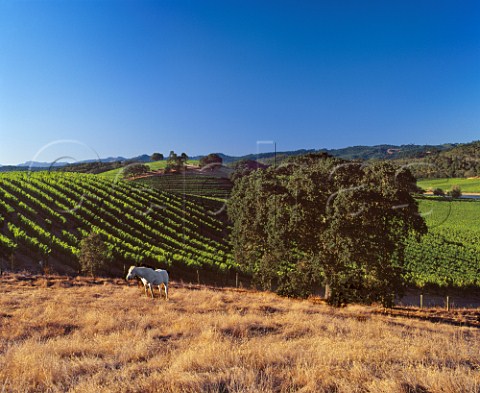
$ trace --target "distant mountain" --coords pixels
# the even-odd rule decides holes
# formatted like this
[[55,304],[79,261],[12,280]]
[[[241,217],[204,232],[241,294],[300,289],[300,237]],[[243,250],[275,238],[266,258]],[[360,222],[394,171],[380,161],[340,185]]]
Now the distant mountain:
[[123,159],[129,162],[151,162],[151,156],[147,154],[142,154],[144,155],[141,155],[127,159]]
[[99,159],[97,159],[85,160],[74,163],[69,163],[69,165],[73,165],[78,164],[85,163],[100,162],[104,163],[119,162],[127,160],[125,157],[119,156],[117,157],[110,157],[97,160]]
[[329,149],[319,150],[340,158],[351,160],[389,160],[401,158],[420,158],[432,153],[445,150],[449,150],[458,144],[426,145],[421,145],[409,144],[407,145],[387,145],[365,146],[355,146],[339,149]]
[[[420,158],[430,154],[454,148],[457,144],[427,145],[418,145],[410,144],[408,145],[387,145],[365,146],[354,146],[338,149],[303,149],[291,151],[269,152],[265,153],[251,154],[240,156],[229,156],[221,153],[217,153],[223,160],[224,164],[232,163],[236,161],[247,160],[253,160],[272,165],[276,157],[278,163],[288,157],[318,152],[325,152],[333,156],[349,160],[381,160],[385,159],[389,160],[403,158]],[[191,159],[199,159],[204,156],[196,156]]]
[[0,172],[21,171],[29,171],[27,170],[35,171],[57,169],[63,168],[64,169],[74,169],[75,167],[102,166],[102,164],[107,164],[129,162],[149,162],[151,157],[145,154],[128,159],[122,156],[97,159],[84,160],[73,163],[65,162],[58,162],[52,163],[48,162],[30,161],[16,165],[0,165]]
[[408,165],[417,178],[461,178],[476,177],[480,176],[480,141],[475,141],[470,143],[450,145],[453,146],[448,149],[432,151],[425,155],[407,158],[403,158],[399,157],[395,162],[400,165]]
[[31,161],[27,161],[27,162],[17,165],[18,167],[37,168],[44,168],[59,167],[64,166],[70,164],[67,162],[57,162],[51,163],[45,162]]
[[[261,161],[266,159],[273,158],[276,156],[292,156],[301,155],[317,151],[313,149],[308,150],[302,149],[301,150],[278,152],[267,152],[254,154],[250,154],[242,156],[234,156],[226,155],[222,153],[214,153],[219,155],[222,159],[224,164],[229,164],[238,161],[250,160]],[[198,160],[205,156],[200,155],[198,156],[189,157],[194,160]]]
[[43,169],[45,168],[38,167],[34,167],[30,169],[29,167],[12,165],[2,165],[4,166],[0,166],[0,172],[4,172],[23,171],[28,171],[29,169],[32,171],[44,170]]
[[[401,145],[352,146],[338,149],[304,149],[288,151],[255,153],[242,156],[232,156],[221,153],[216,153],[223,159],[223,163],[227,165],[240,161],[256,161],[268,165],[278,164],[289,157],[318,152],[325,152],[333,156],[349,160],[392,160],[402,165],[416,163],[427,163],[426,168],[415,169],[416,174],[421,177],[472,176],[480,176],[480,165],[476,164],[480,162],[480,142],[472,142],[467,144],[450,143],[438,145],[417,145],[413,144]],[[149,154],[143,154],[132,158],[119,157],[110,157],[99,160],[88,160],[72,164],[61,162],[56,163],[52,166],[57,170],[98,173],[135,162],[147,163],[151,161]],[[11,171],[53,169],[50,163],[30,161],[16,166],[0,166],[0,172]],[[193,159],[201,159],[203,155],[189,157]],[[436,169],[432,170],[432,163]]]

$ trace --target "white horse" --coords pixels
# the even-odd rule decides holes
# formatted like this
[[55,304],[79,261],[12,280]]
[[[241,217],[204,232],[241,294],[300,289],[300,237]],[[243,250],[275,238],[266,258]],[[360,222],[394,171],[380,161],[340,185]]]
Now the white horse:
[[147,286],[150,290],[152,298],[154,298],[153,287],[154,285],[158,285],[160,293],[162,284],[164,285],[165,291],[165,297],[168,301],[168,290],[169,274],[167,270],[157,269],[155,270],[151,268],[143,267],[139,267],[131,266],[128,271],[126,278],[128,280],[139,277],[144,285],[145,293],[148,297]]

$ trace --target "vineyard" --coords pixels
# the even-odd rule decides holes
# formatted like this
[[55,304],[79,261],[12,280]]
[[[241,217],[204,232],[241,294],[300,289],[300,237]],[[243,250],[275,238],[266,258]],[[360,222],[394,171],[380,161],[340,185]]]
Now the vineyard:
[[439,188],[445,191],[445,192],[451,190],[453,186],[459,186],[464,193],[480,193],[480,178],[444,178],[440,179],[427,179],[419,180],[417,183],[418,186],[425,190],[431,190]]
[[418,242],[413,240],[409,242],[406,251],[406,259],[410,282],[420,287],[431,284],[442,286],[453,286],[457,287],[480,286],[480,201],[454,201],[442,198],[426,198],[420,200],[420,208],[429,228],[429,232]]
[[[228,198],[233,185],[228,177],[229,171],[217,170],[203,172],[197,169],[188,169],[184,172],[179,173],[175,172],[169,173],[156,173],[155,171],[166,169],[167,161],[163,160],[145,164],[153,171],[146,176],[136,179],[135,182],[143,183],[159,190],[183,195],[187,194],[205,196],[219,198]],[[124,167],[108,171],[102,172],[99,176],[115,180],[122,179]],[[186,165],[193,166],[198,166],[199,160],[188,160]]]
[[[0,257],[5,265],[9,259],[22,258],[34,261],[54,261],[71,270],[78,270],[79,241],[91,232],[99,233],[108,247],[113,268],[119,269],[127,264],[147,264],[155,266],[184,266],[189,269],[199,267],[225,272],[235,267],[227,240],[228,229],[224,220],[212,213],[208,206],[216,201],[208,200],[204,206],[196,197],[194,201],[187,197],[157,190],[141,184],[129,183],[95,175],[67,173],[43,173],[10,173],[0,175]],[[217,201],[219,208],[224,204]]]
[[[225,210],[225,200],[218,198],[228,196],[230,185],[220,183],[225,179],[206,176],[158,176],[131,182],[117,181],[108,177],[74,173],[23,173],[0,174],[0,265],[4,268],[14,264],[16,260],[42,261],[54,263],[65,271],[77,272],[80,241],[91,232],[99,233],[110,251],[111,271],[120,272],[123,266],[133,264],[145,264],[155,266],[173,266],[190,272],[200,268],[218,272],[238,270],[231,254]],[[428,285],[463,287],[480,286],[480,201],[454,201],[442,198],[424,198],[419,200],[420,209],[428,224],[429,232],[418,242],[412,238],[406,249],[406,260],[409,284],[421,287]]]
[[223,177],[213,176],[209,174],[193,173],[185,172],[187,173],[175,173],[156,176],[150,176],[136,180],[136,182],[146,184],[154,188],[182,195],[187,194],[223,198],[228,197],[232,188],[232,182],[228,179]]

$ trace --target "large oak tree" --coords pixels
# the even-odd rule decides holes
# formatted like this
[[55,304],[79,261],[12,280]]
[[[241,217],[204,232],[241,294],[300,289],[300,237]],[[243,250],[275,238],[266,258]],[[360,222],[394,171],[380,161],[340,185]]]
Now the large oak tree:
[[404,286],[404,257],[405,241],[409,236],[426,233],[426,225],[418,210],[418,205],[411,195],[415,180],[408,169],[399,169],[388,163],[364,164],[344,161],[322,154],[311,154],[286,161],[282,166],[255,171],[236,181],[228,207],[229,215],[233,222],[232,240],[236,260],[252,273],[258,284],[267,289],[274,289],[283,294],[306,296],[321,285],[328,285],[331,291],[330,303],[339,305],[354,301],[380,301],[387,306],[392,304],[394,293],[401,294]]

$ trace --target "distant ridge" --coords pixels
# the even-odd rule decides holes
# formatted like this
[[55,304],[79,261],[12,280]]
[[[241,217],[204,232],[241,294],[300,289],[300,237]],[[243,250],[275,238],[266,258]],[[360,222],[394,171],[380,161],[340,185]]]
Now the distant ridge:
[[29,161],[16,165],[0,165],[0,172],[23,171],[37,171],[70,167],[78,166],[86,164],[102,163],[103,164],[115,163],[134,162],[151,162],[150,155],[144,154],[134,157],[130,158],[126,158],[121,156],[103,158],[99,160],[89,159],[91,160],[84,160],[73,163],[65,162],[57,162],[53,163],[45,162],[33,161]]
[[[325,152],[339,158],[351,160],[385,160],[407,159],[412,158],[417,159],[421,159],[427,156],[449,151],[455,148],[466,149],[471,145],[475,145],[476,142],[462,144],[456,143],[447,143],[439,145],[418,145],[414,144],[400,145],[394,145],[386,144],[370,146],[359,145],[336,149],[303,149],[287,151],[271,152],[253,153],[241,156],[232,156],[221,153],[217,153],[223,160],[224,164],[228,164],[242,160],[254,160],[262,162],[266,164],[273,164],[276,159],[277,164],[288,157],[317,152]],[[29,161],[18,165],[0,166],[0,172],[10,171],[41,170],[51,169],[52,164],[44,162]],[[125,163],[138,162],[146,163],[151,161],[149,154],[143,154],[130,158],[126,158],[121,156],[104,158],[99,160],[102,163],[118,163],[123,166]],[[72,168],[78,165],[93,163],[98,162],[98,160],[87,160],[74,163],[59,162],[52,165],[56,168],[67,167]],[[204,155],[190,156],[191,159],[201,159]]]
[[[242,156],[231,156],[220,153],[216,153],[223,158],[225,164],[241,160],[255,160],[270,163],[276,157],[279,162],[287,157],[301,155],[318,152],[325,152],[339,158],[351,160],[367,160],[376,159],[380,160],[384,159],[415,158],[420,158],[429,154],[452,149],[460,144],[456,144],[449,143],[440,145],[417,145],[413,144],[403,145],[387,145],[389,144],[370,146],[354,146],[337,149],[304,149],[289,151],[270,152],[246,155]],[[203,156],[196,156],[191,159],[199,159]]]

